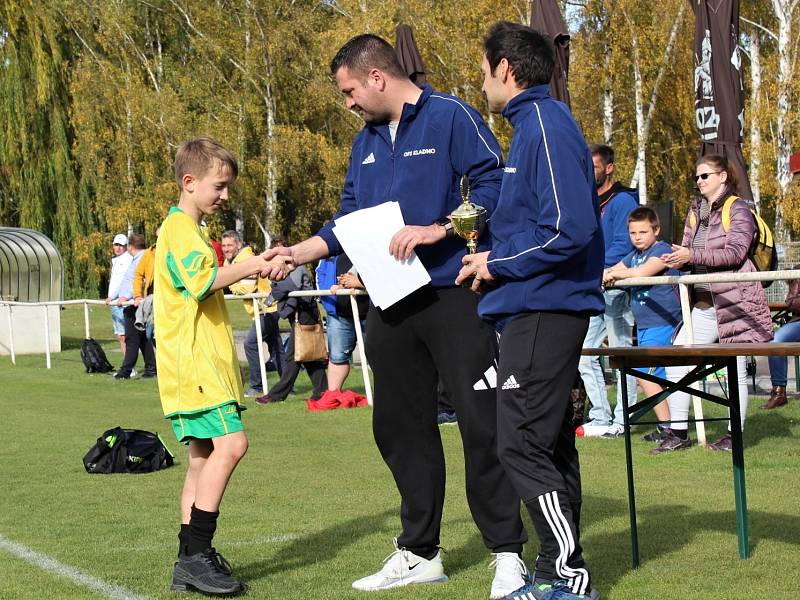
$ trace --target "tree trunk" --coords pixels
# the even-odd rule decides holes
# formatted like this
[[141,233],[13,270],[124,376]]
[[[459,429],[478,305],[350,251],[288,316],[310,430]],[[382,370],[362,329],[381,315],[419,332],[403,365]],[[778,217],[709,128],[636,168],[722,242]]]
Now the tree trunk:
[[[653,87],[647,112],[644,119],[644,123],[641,134],[642,143],[645,147],[649,139],[649,133],[655,111],[655,106],[657,101],[661,83],[663,79],[673,53],[685,10],[685,5],[681,5],[672,27],[655,82]],[[644,156],[640,147],[639,156],[641,163],[637,159],[637,164],[631,181],[637,181],[640,166],[645,169]],[[637,40],[635,48],[635,53],[636,69],[639,63],[638,44]],[[642,203],[646,204],[646,193],[645,196],[640,196]],[[637,115],[637,138],[639,134],[638,121],[638,112]],[[646,183],[646,173],[643,173],[645,181]]]
[[761,75],[762,77],[760,58],[760,34],[755,30],[750,39],[751,78],[750,111],[750,154],[749,177],[756,212],[761,212],[759,175],[760,171],[761,135],[759,122],[761,98]]
[[634,95],[637,141],[637,162],[633,177],[630,183],[630,187],[638,187],[640,205],[647,205],[646,156],[645,121],[643,102],[643,89],[638,39],[634,25],[626,15],[630,31],[632,52],[632,59],[634,75]]
[[605,83],[603,93],[603,135],[604,143],[608,145],[612,145],[612,141],[614,122],[614,95],[612,85],[612,78],[610,73],[611,57],[611,49],[610,45],[606,45],[604,57],[604,75]]
[[789,167],[790,148],[786,130],[786,124],[789,107],[792,66],[790,46],[793,13],[797,6],[799,0],[772,0],[773,9],[778,22],[778,60],[779,66],[777,88],[776,134],[777,148],[776,175],[780,190],[775,206],[776,218],[775,228],[778,241],[788,241],[789,237],[783,217],[783,202],[792,177]]

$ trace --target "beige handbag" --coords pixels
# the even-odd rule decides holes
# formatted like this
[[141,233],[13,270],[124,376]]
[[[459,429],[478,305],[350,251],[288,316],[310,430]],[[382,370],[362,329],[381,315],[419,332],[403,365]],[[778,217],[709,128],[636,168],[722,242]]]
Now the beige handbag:
[[294,359],[296,363],[322,361],[327,361],[328,357],[326,337],[323,326],[321,322],[311,325],[304,325],[300,324],[297,317],[297,313],[295,313],[294,332]]

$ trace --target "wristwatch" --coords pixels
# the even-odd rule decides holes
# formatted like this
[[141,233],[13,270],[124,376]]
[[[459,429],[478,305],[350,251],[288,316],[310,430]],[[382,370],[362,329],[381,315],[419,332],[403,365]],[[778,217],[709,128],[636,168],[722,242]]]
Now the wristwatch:
[[446,217],[437,221],[436,220],[436,224],[445,227],[445,237],[450,237],[454,235],[455,231],[452,222],[449,217]]

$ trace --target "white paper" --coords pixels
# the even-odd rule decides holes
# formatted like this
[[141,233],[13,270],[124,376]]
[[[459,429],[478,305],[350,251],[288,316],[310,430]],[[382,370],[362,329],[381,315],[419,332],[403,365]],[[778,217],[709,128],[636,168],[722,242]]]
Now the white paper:
[[395,233],[405,226],[398,202],[387,202],[377,206],[356,211],[337,219],[333,231],[344,250],[357,269],[374,305],[382,309],[387,308],[431,281],[430,276],[414,252],[407,260],[399,261],[389,253],[390,242]]

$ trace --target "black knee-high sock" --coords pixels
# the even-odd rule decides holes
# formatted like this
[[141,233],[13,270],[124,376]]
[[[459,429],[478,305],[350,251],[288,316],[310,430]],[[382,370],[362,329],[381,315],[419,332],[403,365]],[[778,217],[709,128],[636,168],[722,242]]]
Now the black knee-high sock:
[[190,555],[196,554],[204,551],[211,547],[211,543],[216,529],[219,512],[213,512],[203,511],[192,504],[189,528],[189,538],[187,544],[187,554]]
[[178,535],[179,541],[179,551],[178,556],[187,554],[186,550],[188,545],[189,537],[190,525],[182,523],[180,527],[180,531]]

